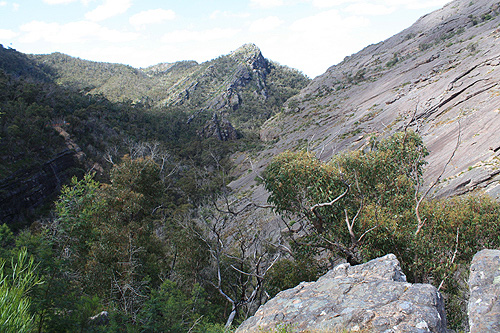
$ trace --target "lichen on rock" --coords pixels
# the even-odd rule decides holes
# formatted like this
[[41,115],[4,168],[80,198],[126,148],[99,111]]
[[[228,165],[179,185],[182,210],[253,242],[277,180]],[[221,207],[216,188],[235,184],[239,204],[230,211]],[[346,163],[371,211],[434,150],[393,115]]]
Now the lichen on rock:
[[280,325],[288,325],[297,331],[314,331],[325,332],[348,330],[367,330],[375,332],[447,332],[443,298],[434,286],[427,284],[409,284],[396,258],[392,253],[360,265],[354,266],[343,264],[337,266],[315,282],[302,283],[294,288],[283,291],[258,309],[255,315],[243,322],[236,332],[257,332],[274,329]]

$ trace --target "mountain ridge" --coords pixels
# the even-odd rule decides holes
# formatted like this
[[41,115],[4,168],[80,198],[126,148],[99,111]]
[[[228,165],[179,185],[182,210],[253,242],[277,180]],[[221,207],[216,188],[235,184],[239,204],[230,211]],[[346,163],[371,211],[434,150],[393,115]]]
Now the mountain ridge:
[[[257,180],[273,157],[286,150],[308,150],[325,162],[337,154],[367,147],[372,136],[383,138],[402,130],[413,129],[421,135],[429,151],[421,188],[422,193],[429,189],[428,198],[448,197],[481,191],[498,200],[500,196],[500,119],[498,115],[500,111],[500,48],[498,42],[500,35],[500,1],[484,0],[474,2],[454,0],[439,10],[422,17],[412,26],[380,43],[368,46],[359,52],[346,58],[340,63],[331,67],[285,103],[283,110],[266,121],[260,131],[260,137],[265,142],[263,150],[257,154],[239,153],[234,156],[236,166],[233,172],[234,180],[229,184],[236,199],[235,208],[266,206],[268,194]],[[246,222],[251,229],[260,230],[271,238],[279,236],[280,217],[257,208],[248,208]]]
[[[180,107],[194,117],[200,114],[207,114],[204,118],[213,119],[213,112],[239,130],[255,129],[272,114],[276,113],[284,101],[296,93],[310,81],[298,71],[264,58],[259,48],[254,44],[245,44],[229,54],[201,63],[189,60],[172,63],[162,63],[144,68],[135,68],[126,65],[94,62],[71,57],[57,52],[47,55],[30,55],[29,58],[39,64],[58,84],[93,95],[101,94],[113,102],[130,102],[158,108]],[[214,135],[220,137],[220,132]]]

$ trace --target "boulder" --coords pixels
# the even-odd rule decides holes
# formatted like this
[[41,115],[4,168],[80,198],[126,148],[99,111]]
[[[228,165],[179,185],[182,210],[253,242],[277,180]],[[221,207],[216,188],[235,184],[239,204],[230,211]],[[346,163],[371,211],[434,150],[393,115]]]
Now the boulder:
[[473,258],[470,269],[469,283],[470,295],[468,306],[469,324],[471,333],[478,332],[500,332],[500,250],[482,250],[476,254]]
[[443,298],[434,286],[426,284],[409,284],[396,258],[392,253],[361,265],[353,266],[346,264],[341,264],[314,282],[304,282],[294,288],[280,292],[277,296],[259,308],[255,315],[243,322],[236,332],[258,332],[276,329],[283,325],[297,331],[326,332],[348,330],[355,331],[368,330],[374,332],[446,332],[446,319]]

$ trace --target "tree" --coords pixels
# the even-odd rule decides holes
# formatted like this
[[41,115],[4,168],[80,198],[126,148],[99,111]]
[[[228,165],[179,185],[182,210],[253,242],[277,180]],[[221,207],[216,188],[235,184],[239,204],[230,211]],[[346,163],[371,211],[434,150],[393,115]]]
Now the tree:
[[330,260],[341,256],[353,265],[389,253],[394,253],[399,259],[409,282],[432,283],[443,292],[448,303],[448,317],[452,328],[461,330],[464,321],[466,285],[460,273],[466,271],[474,253],[484,248],[495,248],[500,246],[500,204],[487,196],[478,194],[448,199],[425,199],[426,190],[423,195],[417,191],[421,188],[424,160],[427,153],[420,137],[412,131],[404,131],[381,141],[373,140],[367,149],[344,153],[334,157],[329,163],[323,163],[307,152],[285,152],[274,159],[266,170],[264,179],[266,188],[270,191],[269,201],[283,217],[291,233],[292,248],[308,252],[326,251]]
[[[294,242],[328,251],[334,256],[339,255],[355,265],[379,250],[385,250],[386,243],[378,243],[368,235],[376,233],[384,239],[390,239],[390,243],[398,241],[391,236],[391,229],[400,222],[397,217],[412,206],[415,186],[421,179],[424,162],[423,158],[427,153],[421,139],[416,133],[410,131],[396,134],[385,140],[379,141],[372,139],[369,148],[365,151],[359,150],[335,156],[330,163],[323,163],[306,151],[294,152],[287,151],[275,158],[266,169],[264,180],[266,189],[271,192],[268,201],[275,205],[275,210],[289,219],[289,229],[295,232]],[[293,223],[298,223],[300,227],[292,227]]]

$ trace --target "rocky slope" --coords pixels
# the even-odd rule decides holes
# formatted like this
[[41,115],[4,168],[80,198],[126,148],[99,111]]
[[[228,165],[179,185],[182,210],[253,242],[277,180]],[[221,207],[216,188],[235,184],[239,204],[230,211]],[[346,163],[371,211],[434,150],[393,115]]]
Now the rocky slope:
[[[467,1],[455,0],[442,8],[421,18],[412,26],[385,41],[369,46],[327,70],[324,74],[316,78],[297,95],[287,101],[284,110],[265,123],[261,130],[261,138],[269,144],[259,156],[240,155],[235,157],[241,167],[234,172],[239,178],[230,185],[239,193],[244,193],[247,200],[259,203],[265,202],[267,193],[253,182],[273,156],[287,149],[308,149],[324,160],[342,151],[360,148],[367,144],[371,136],[387,136],[396,131],[412,128],[420,133],[430,152],[426,169],[424,189],[433,184],[444,169],[443,175],[431,192],[431,196],[448,196],[462,194],[480,189],[498,198],[500,194],[500,156],[500,42],[500,2],[492,0]],[[251,168],[252,172],[244,173],[245,169]]]
[[491,332],[496,332],[500,331],[500,305],[498,302],[500,295],[500,250],[482,250],[475,255],[471,263],[469,281],[470,296],[468,304],[468,310],[470,333]]

